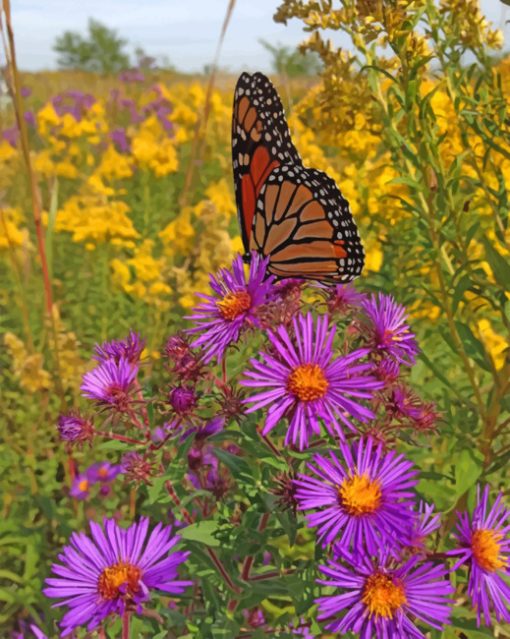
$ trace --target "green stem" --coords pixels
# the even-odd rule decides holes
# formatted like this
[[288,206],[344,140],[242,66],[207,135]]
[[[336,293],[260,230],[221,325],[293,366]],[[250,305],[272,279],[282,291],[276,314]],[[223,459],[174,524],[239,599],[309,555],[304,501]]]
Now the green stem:
[[122,639],[129,639],[130,637],[130,613],[126,610],[125,610],[122,616]]

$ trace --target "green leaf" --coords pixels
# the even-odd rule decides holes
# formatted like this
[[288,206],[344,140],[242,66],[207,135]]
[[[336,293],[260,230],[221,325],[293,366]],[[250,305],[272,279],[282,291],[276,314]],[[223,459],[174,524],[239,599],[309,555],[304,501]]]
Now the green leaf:
[[211,547],[218,547],[220,544],[219,540],[214,537],[213,534],[218,528],[217,522],[212,520],[205,520],[207,521],[198,522],[180,530],[179,533],[182,538],[191,541],[195,541]]
[[108,441],[103,441],[97,446],[98,450],[113,451],[124,451],[128,448],[128,444],[115,440],[110,440]]
[[225,450],[217,448],[213,452],[223,464],[237,476],[242,474],[252,476],[252,473],[249,465],[244,459]]
[[455,323],[461,340],[465,348],[466,354],[473,359],[484,369],[490,372],[491,368],[490,363],[487,359],[484,347],[478,338],[474,334],[468,325],[457,320]]
[[459,497],[466,492],[476,483],[482,472],[482,458],[476,459],[474,450],[462,450],[454,462],[455,468],[456,492]]
[[460,279],[455,288],[452,301],[452,310],[454,314],[457,309],[459,304],[463,297],[465,292],[471,287],[472,283],[469,276],[465,273]]
[[168,496],[163,491],[164,483],[166,479],[165,477],[156,477],[152,479],[152,486],[147,486],[148,500],[148,504],[153,504],[158,503],[163,495]]
[[503,289],[508,291],[510,288],[510,265],[508,261],[500,255],[494,246],[490,243],[488,239],[484,237],[482,241],[484,245],[487,259],[497,281]]

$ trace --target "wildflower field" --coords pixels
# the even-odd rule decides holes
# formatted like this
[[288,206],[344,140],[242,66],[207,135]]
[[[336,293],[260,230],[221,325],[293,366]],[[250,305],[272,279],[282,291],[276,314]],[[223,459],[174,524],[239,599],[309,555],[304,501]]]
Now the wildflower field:
[[[307,30],[303,48],[318,53],[323,63],[320,77],[271,77],[285,109],[292,140],[305,166],[328,173],[348,201],[366,253],[363,274],[352,283],[332,284],[270,275],[270,257],[252,253],[246,265],[232,177],[232,105],[237,75],[186,76],[177,72],[131,69],[114,78],[78,72],[19,73],[8,37],[6,79],[13,98],[1,103],[0,118],[0,637],[193,639],[251,637],[510,638],[510,260],[510,60],[501,52],[501,34],[481,15],[477,0],[345,0],[341,3],[283,0],[275,20],[299,19]],[[334,31],[348,34],[353,46],[343,51],[327,40]]]

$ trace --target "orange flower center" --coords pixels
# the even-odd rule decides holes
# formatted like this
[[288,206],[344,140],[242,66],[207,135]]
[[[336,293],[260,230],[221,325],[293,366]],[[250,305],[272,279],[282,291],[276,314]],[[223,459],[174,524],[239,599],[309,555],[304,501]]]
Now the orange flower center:
[[86,479],[82,479],[78,484],[78,489],[83,492],[87,491],[89,487],[89,481]]
[[[129,597],[136,593],[140,589],[139,585],[139,581],[141,574],[141,569],[125,562],[119,562],[114,565],[104,569],[99,578],[98,583],[98,590],[103,599],[111,600],[123,595]],[[125,585],[125,589],[120,593],[120,587]]]
[[500,553],[500,542],[503,538],[503,534],[490,529],[480,529],[474,531],[471,538],[471,545],[474,558],[480,567],[486,571],[493,572],[500,568],[506,566],[506,560]]
[[356,516],[361,516],[375,512],[380,506],[382,498],[382,491],[379,481],[375,480],[370,480],[367,474],[360,475],[356,474],[352,477],[346,478],[338,488],[338,492],[342,507],[351,515]]
[[240,315],[250,309],[252,300],[250,294],[246,291],[238,291],[236,292],[230,292],[225,295],[222,300],[216,302],[218,308],[220,313],[224,319],[231,321],[235,319]]
[[289,377],[287,383],[288,390],[294,394],[300,401],[310,401],[324,397],[329,386],[328,382],[321,367],[315,364],[303,364],[294,368]]
[[396,613],[407,601],[404,589],[402,584],[388,575],[380,573],[374,573],[367,578],[363,590],[362,597],[362,601],[368,609],[370,616],[374,615],[389,619],[393,619]]

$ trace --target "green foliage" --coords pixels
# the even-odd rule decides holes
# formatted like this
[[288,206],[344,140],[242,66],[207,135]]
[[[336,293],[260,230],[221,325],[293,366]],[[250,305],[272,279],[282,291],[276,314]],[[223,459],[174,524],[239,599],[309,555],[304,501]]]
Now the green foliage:
[[91,18],[88,23],[88,38],[76,32],[68,31],[57,37],[54,46],[54,51],[59,54],[58,63],[61,68],[76,69],[107,74],[112,74],[129,67],[129,56],[125,51],[126,41],[117,35],[116,31]]
[[274,45],[265,40],[261,39],[260,42],[267,51],[271,54],[272,60],[272,67],[274,72],[289,78],[294,78],[304,76],[317,76],[323,66],[319,57],[316,53],[308,51],[303,51],[279,44]]

